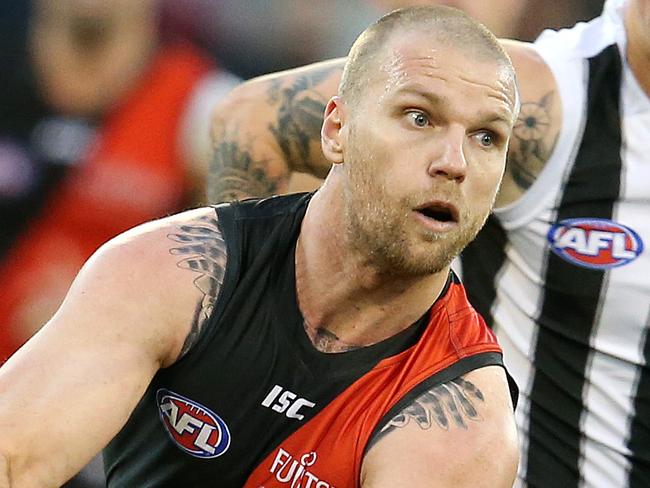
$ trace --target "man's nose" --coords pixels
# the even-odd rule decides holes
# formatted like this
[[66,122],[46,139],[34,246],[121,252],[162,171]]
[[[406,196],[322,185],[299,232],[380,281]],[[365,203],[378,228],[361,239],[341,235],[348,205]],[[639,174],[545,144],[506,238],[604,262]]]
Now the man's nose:
[[431,143],[435,144],[434,154],[429,164],[428,172],[431,177],[441,176],[451,180],[463,181],[466,175],[467,165],[464,152],[465,132],[463,128],[457,127],[450,127]]

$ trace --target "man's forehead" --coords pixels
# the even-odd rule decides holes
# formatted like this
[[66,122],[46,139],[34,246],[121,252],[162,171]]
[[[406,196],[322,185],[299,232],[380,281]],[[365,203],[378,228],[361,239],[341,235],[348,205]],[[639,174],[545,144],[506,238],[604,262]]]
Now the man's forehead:
[[483,59],[465,49],[447,45],[435,40],[434,36],[408,34],[401,36],[396,36],[388,42],[379,62],[381,82],[385,84],[385,92],[394,91],[407,84],[428,79],[443,80],[454,78],[467,84],[482,87],[491,92],[494,97],[503,99],[514,111],[516,103],[516,83],[513,69],[504,62],[491,58]]
[[477,64],[482,64],[481,68],[485,70],[492,70],[497,74],[504,65],[503,61],[490,57],[482,56],[469,47],[459,46],[454,46],[438,36],[429,34],[419,34],[415,32],[406,32],[392,35],[382,52],[380,64],[384,70],[407,69],[412,68],[453,69],[457,71],[466,71],[471,74]]
[[464,79],[477,81],[508,89],[514,84],[514,71],[504,63],[491,59],[479,59],[461,49],[445,46],[423,45],[419,46],[405,45],[396,45],[384,51],[383,58],[380,63],[380,71],[389,77],[398,80],[411,77],[432,75],[430,76],[457,76]]

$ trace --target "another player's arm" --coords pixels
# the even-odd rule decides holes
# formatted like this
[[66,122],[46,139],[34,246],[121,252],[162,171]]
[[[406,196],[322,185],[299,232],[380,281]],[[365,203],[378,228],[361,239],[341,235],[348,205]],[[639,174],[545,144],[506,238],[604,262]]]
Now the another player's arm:
[[506,169],[496,204],[497,208],[515,202],[536,180],[554,149],[561,127],[562,110],[560,96],[555,79],[549,67],[529,43],[506,40],[501,40],[502,44],[510,56],[516,71],[521,99],[521,109],[510,140]]
[[0,487],[8,488],[59,486],[81,468],[122,428],[158,369],[170,365],[192,345],[210,312],[219,291],[225,265],[225,249],[212,209],[201,209],[147,224],[126,233],[103,246],[86,264],[77,277],[60,309],[42,330],[0,368]]
[[499,366],[489,366],[469,373],[460,378],[435,387],[421,395],[386,425],[372,440],[362,465],[361,484],[362,488],[510,488],[514,483],[518,461],[518,450],[513,409],[504,372]]
[[329,172],[330,164],[321,153],[320,134],[324,110],[330,98],[336,94],[344,62],[342,58],[262,77],[246,82],[231,92],[214,110],[212,127],[213,153],[210,162],[208,182],[208,198],[213,203],[253,196],[267,196],[287,191],[291,172],[304,172],[322,178]]

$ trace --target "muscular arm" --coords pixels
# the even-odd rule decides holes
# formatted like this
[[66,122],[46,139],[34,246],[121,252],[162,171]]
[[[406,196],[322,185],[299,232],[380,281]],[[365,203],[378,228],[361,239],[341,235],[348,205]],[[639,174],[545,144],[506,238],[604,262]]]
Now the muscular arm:
[[245,83],[236,89],[221,103],[215,108],[213,115],[213,155],[211,159],[208,181],[208,195],[211,202],[217,202],[252,196],[265,196],[288,191],[291,172],[304,172],[323,178],[331,166],[322,154],[320,144],[320,133],[325,107],[330,97],[336,94],[344,60],[332,60],[289,71],[266,76]]
[[503,370],[492,365],[475,371],[425,392],[388,423],[374,438],[362,465],[362,488],[411,488],[424,487],[447,488],[508,488],[512,486],[516,472],[518,456],[513,411]]
[[[217,202],[252,196],[265,196],[288,191],[291,172],[305,172],[321,178],[325,176],[330,166],[320,149],[320,132],[323,112],[328,99],[336,94],[345,59],[337,59],[263,77],[247,82],[236,89],[215,109],[213,117],[213,152],[208,181],[208,194],[210,201]],[[517,200],[534,182],[553,150],[559,133],[561,121],[561,104],[553,74],[529,43],[503,40],[503,46],[511,57],[518,76],[522,104],[520,114],[510,141],[507,167],[496,206],[504,206]]]
[[191,346],[204,324],[219,290],[225,264],[225,250],[212,209],[200,209],[145,225],[128,232],[108,243],[91,258],[78,275],[61,307],[47,325],[0,369],[0,487],[59,486],[76,472],[121,429],[158,369],[170,365]]

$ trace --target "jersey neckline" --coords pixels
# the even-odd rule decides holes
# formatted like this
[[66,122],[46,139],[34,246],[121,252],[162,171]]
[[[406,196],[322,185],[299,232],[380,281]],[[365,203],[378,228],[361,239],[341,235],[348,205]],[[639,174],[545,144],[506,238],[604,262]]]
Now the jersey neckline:
[[291,244],[287,247],[281,246],[287,251],[277,253],[273,265],[273,275],[277,278],[274,282],[272,292],[275,305],[273,309],[277,323],[284,324],[281,328],[286,340],[294,345],[300,360],[314,372],[323,373],[335,376],[349,374],[350,371],[367,369],[387,358],[398,355],[416,344],[429,323],[432,311],[448,292],[452,281],[452,273],[450,272],[444,287],[439,296],[432,305],[419,319],[399,333],[374,344],[342,352],[329,353],[320,351],[315,348],[304,328],[304,319],[297,300],[295,273],[295,253],[297,239],[310,198],[303,198],[299,203],[300,207],[294,215],[295,218],[286,237]]

